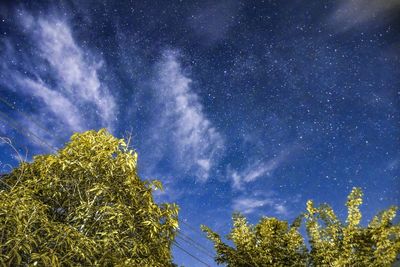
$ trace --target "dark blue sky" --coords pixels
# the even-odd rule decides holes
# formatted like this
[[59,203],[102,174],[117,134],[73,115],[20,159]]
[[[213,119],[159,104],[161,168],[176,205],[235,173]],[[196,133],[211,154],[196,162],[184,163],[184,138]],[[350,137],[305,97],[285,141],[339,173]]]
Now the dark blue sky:
[[[308,199],[330,203],[343,219],[346,214],[344,204],[352,186],[362,187],[365,194],[364,223],[379,211],[393,204],[399,204],[400,124],[400,0],[307,1],[181,1],[39,1],[0,1],[0,97],[13,105],[15,110],[0,101],[0,135],[10,138],[15,146],[28,149],[28,160],[35,154],[52,152],[40,139],[59,149],[73,132],[106,127],[119,138],[133,133],[133,145],[139,153],[139,170],[142,178],[158,178],[164,182],[165,192],[156,196],[161,201],[175,201],[181,206],[180,218],[196,229],[202,222],[223,234],[228,233],[232,211],[242,211],[255,223],[262,215],[291,220],[303,210]],[[17,162],[8,146],[0,145],[1,172],[9,171],[8,163],[15,166]],[[201,234],[182,223],[182,231],[211,250],[211,246]],[[202,265],[177,249],[174,253],[177,263],[195,267]],[[213,266],[212,260],[178,238],[183,247]],[[21,133],[31,132],[29,139]]]

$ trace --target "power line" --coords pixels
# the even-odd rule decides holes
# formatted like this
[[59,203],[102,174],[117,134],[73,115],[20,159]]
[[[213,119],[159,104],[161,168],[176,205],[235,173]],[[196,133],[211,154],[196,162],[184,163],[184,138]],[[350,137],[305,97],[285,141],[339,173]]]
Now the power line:
[[209,257],[213,259],[214,259],[214,257],[213,253],[208,250],[208,248],[207,248],[201,244],[197,242],[188,236],[182,233],[182,231],[179,231],[177,237],[181,238],[180,239],[193,246],[198,250]]
[[200,232],[199,230],[187,223],[183,220],[180,221],[180,222],[187,226],[189,228],[193,231],[197,233]]
[[[213,258],[214,260],[214,253],[209,250],[208,248],[201,244],[197,242],[187,235],[183,234],[181,229],[178,233],[185,237],[185,238],[190,240],[196,247],[201,247],[201,250],[205,252],[209,256]],[[204,234],[203,232],[199,230],[182,220],[179,222],[185,225],[191,230],[195,233],[198,234],[200,233],[202,237],[207,238],[202,234]]]
[[203,250],[199,248],[188,240],[187,240],[182,237],[178,235],[178,236],[175,237],[177,238],[181,241],[185,242],[185,244],[186,244],[196,251],[201,253],[205,256],[213,260],[214,260],[214,258],[208,254],[209,253],[203,251]]
[[[199,232],[201,232],[189,224],[185,222],[182,220],[183,221],[179,221],[190,228],[193,232],[197,233]],[[238,255],[237,256],[237,257],[241,262],[249,265],[250,266],[254,265],[256,263],[251,264],[245,260],[245,259]],[[202,245],[200,244],[199,244],[192,239],[192,240],[200,246]],[[258,266],[257,263],[256,266]],[[190,238],[189,236],[188,238]]]
[[178,242],[175,240],[173,241],[175,246],[176,247],[187,254],[191,257],[198,261],[199,262],[205,265],[206,266],[211,267],[211,266],[199,258],[188,251],[180,246]]
[[196,241],[186,234],[183,233],[181,229],[178,233],[180,235],[194,243],[198,246],[199,246],[204,250],[211,254],[212,256],[213,254],[213,252],[212,252],[205,246]]
[[33,118],[33,117],[26,113],[22,111],[17,108],[12,104],[6,100],[4,98],[0,97],[0,101],[2,102],[9,107],[14,110],[21,114],[30,121],[38,127],[47,133],[51,136],[60,141],[62,141],[62,139],[58,136],[54,136],[54,134],[49,131],[46,127],[42,125]]
[[[185,222],[183,220],[180,222],[189,227],[193,232],[197,233],[201,232],[189,224]],[[203,248],[208,252],[209,252],[208,249],[203,246],[192,239],[188,236],[185,236],[189,239],[193,241],[192,242]],[[245,260],[241,257],[238,256],[238,259],[243,262],[243,263],[248,264],[251,266],[251,264],[250,264]],[[183,231],[179,231],[180,234],[183,235],[182,232]],[[206,254],[209,256],[211,256],[208,253]],[[211,257],[214,259],[214,256]]]
[[41,145],[44,145],[52,150],[56,152],[57,150],[57,148],[49,144],[41,138],[27,129],[25,129],[22,127],[14,120],[4,113],[5,112],[0,111],[0,119],[7,123],[13,128],[23,135],[29,138],[30,138],[31,135],[41,142],[39,143],[37,142],[35,142]]

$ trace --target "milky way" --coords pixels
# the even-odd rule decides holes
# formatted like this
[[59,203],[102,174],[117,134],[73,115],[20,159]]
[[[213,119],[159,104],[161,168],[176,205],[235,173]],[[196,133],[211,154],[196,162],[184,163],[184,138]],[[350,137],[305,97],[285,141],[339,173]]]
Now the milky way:
[[[158,178],[165,184],[165,191],[157,196],[158,201],[172,201],[180,204],[181,231],[212,251],[211,245],[199,230],[199,224],[205,224],[223,234],[229,233],[231,212],[241,211],[254,223],[262,216],[273,216],[290,221],[303,210],[308,199],[330,203],[342,219],[346,214],[344,204],[352,186],[362,187],[366,200],[362,208],[364,224],[377,212],[393,204],[399,204],[400,124],[400,0],[312,1],[182,1],[1,1],[0,9],[0,135],[11,139],[22,154],[28,149],[27,158],[62,147],[73,132],[105,128],[120,138],[132,133],[132,142],[139,155],[139,172],[144,179]],[[1,144],[0,171],[6,172],[18,162],[8,145]],[[181,251],[174,249],[175,261],[186,266],[202,266],[197,261]],[[214,261],[184,242],[185,248],[212,266]]]

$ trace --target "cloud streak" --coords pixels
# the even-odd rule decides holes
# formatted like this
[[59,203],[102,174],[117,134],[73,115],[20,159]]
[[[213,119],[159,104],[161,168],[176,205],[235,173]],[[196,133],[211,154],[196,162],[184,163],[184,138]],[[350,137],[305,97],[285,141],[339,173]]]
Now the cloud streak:
[[273,198],[267,198],[245,197],[241,197],[233,200],[232,209],[240,212],[244,214],[250,214],[255,212],[260,209],[268,209],[272,210],[275,214],[285,216],[289,216],[290,212],[284,201],[279,201]]
[[259,161],[251,164],[241,171],[231,170],[228,171],[228,175],[232,182],[232,187],[237,190],[242,190],[244,184],[256,181],[260,178],[267,176],[271,176],[273,172],[283,164],[296,149],[296,146],[292,146],[287,148],[283,150],[274,158],[263,161]]
[[28,26],[38,27],[38,31],[34,33],[42,56],[50,65],[57,74],[63,90],[68,96],[76,101],[84,102],[89,104],[93,104],[98,111],[103,121],[106,125],[111,126],[113,116],[115,112],[115,105],[114,100],[105,86],[101,84],[98,75],[98,71],[102,64],[101,62],[91,62],[83,57],[84,52],[76,43],[69,28],[66,23],[58,20],[48,20],[40,18],[36,24]]
[[390,18],[390,14],[395,14],[400,8],[400,0],[343,0],[339,2],[337,7],[329,19],[331,23],[340,29],[345,31],[353,28],[361,24],[366,23],[373,21],[376,21],[377,18],[386,19]]
[[83,129],[82,120],[79,115],[79,111],[75,105],[66,97],[59,92],[51,89],[46,86],[42,81],[35,81],[31,79],[25,78],[21,78],[17,80],[23,88],[29,88],[30,94],[42,100],[46,105],[46,109],[56,115],[59,119],[61,121],[68,126],[67,128],[73,129],[78,131]]
[[[31,97],[36,104],[31,116],[41,118],[45,123],[47,127],[53,127],[57,124],[63,127],[57,134],[61,134],[79,131],[94,127],[106,127],[113,130],[115,116],[117,111],[115,101],[105,84],[100,81],[99,72],[103,62],[92,59],[90,50],[81,48],[76,42],[66,21],[58,19],[53,16],[43,16],[35,17],[25,12],[20,12],[16,15],[20,24],[16,26],[29,42],[30,46],[16,49],[18,45],[11,37],[4,42],[6,48],[1,55],[1,59],[12,59],[5,62],[18,62],[18,69],[8,63],[1,66],[2,74],[9,78],[8,83],[2,82],[4,87],[18,94]],[[32,126],[29,122],[25,124]],[[45,138],[49,138],[48,134]]]
[[[206,181],[209,177],[212,168],[217,161],[219,156],[223,150],[224,144],[223,138],[207,117],[200,102],[198,95],[192,91],[191,84],[192,80],[185,75],[179,62],[177,53],[169,50],[164,52],[162,59],[158,64],[156,81],[153,86],[159,103],[161,107],[157,128],[162,129],[162,133],[157,132],[157,138],[155,135],[153,139],[159,146],[161,141],[159,135],[163,135],[162,139],[173,143],[175,162],[182,170],[187,172],[192,171],[199,181]],[[168,153],[165,150],[161,153]]]

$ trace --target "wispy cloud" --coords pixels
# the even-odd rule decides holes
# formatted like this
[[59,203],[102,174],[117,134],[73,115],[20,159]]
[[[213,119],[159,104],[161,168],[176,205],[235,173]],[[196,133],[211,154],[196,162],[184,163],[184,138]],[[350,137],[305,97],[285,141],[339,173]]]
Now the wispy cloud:
[[335,25],[338,30],[348,30],[361,24],[373,21],[376,21],[377,18],[385,20],[390,18],[394,14],[399,11],[400,7],[400,0],[341,0],[330,18],[330,22]]
[[84,58],[85,51],[78,46],[72,36],[71,31],[65,22],[52,19],[44,19],[40,18],[34,27],[39,27],[34,36],[38,44],[42,57],[48,61],[53,69],[57,74],[63,90],[67,94],[76,101],[84,102],[95,105],[103,121],[106,125],[111,126],[115,110],[115,105],[114,100],[104,85],[102,85],[98,77],[98,69],[102,66],[102,62],[91,61]]
[[[168,50],[164,52],[162,59],[158,64],[156,81],[153,86],[160,106],[157,123],[157,128],[162,130],[154,132],[153,143],[164,156],[175,159],[175,163],[182,171],[191,171],[199,181],[206,181],[209,177],[210,172],[212,168],[217,161],[220,154],[223,150],[224,144],[223,138],[204,113],[202,105],[197,94],[192,91],[191,84],[192,80],[185,75],[179,62],[177,52]],[[172,143],[174,148],[174,155],[163,147],[164,142]]]
[[228,175],[232,182],[232,187],[237,190],[243,189],[243,184],[255,181],[260,178],[272,175],[274,171],[278,168],[287,160],[288,160],[290,155],[296,150],[297,146],[292,146],[283,150],[277,155],[273,158],[262,161],[258,161],[247,166],[244,170],[240,171],[232,170],[228,170]]
[[43,101],[46,105],[46,109],[54,114],[58,117],[60,121],[67,125],[67,128],[73,129],[78,131],[83,129],[83,124],[82,119],[79,115],[79,111],[77,108],[69,99],[59,92],[51,89],[46,86],[41,80],[36,81],[25,77],[20,77],[17,82],[24,88],[29,88],[29,93]]
[[233,210],[238,211],[244,214],[250,214],[255,212],[261,209],[270,211],[277,215],[286,216],[290,214],[289,210],[285,202],[271,197],[264,198],[256,197],[241,197],[233,200],[232,206]]
[[[0,55],[2,59],[7,59],[7,64],[2,63],[1,70],[3,75],[10,79],[6,82],[2,81],[2,85],[18,94],[29,95],[36,104],[30,106],[36,106],[35,110],[31,112],[33,117],[40,117],[49,128],[55,124],[62,125],[59,133],[69,133],[73,131],[79,131],[94,127],[107,127],[112,130],[116,113],[116,102],[105,84],[100,81],[99,71],[102,66],[102,60],[96,60],[89,50],[79,46],[73,36],[71,29],[66,21],[50,15],[35,17],[25,12],[19,11],[16,15],[19,23],[15,28],[21,30],[20,34],[24,35],[29,41],[30,47],[19,47],[11,37],[4,42],[6,48]],[[20,67],[15,67],[16,63]]]

